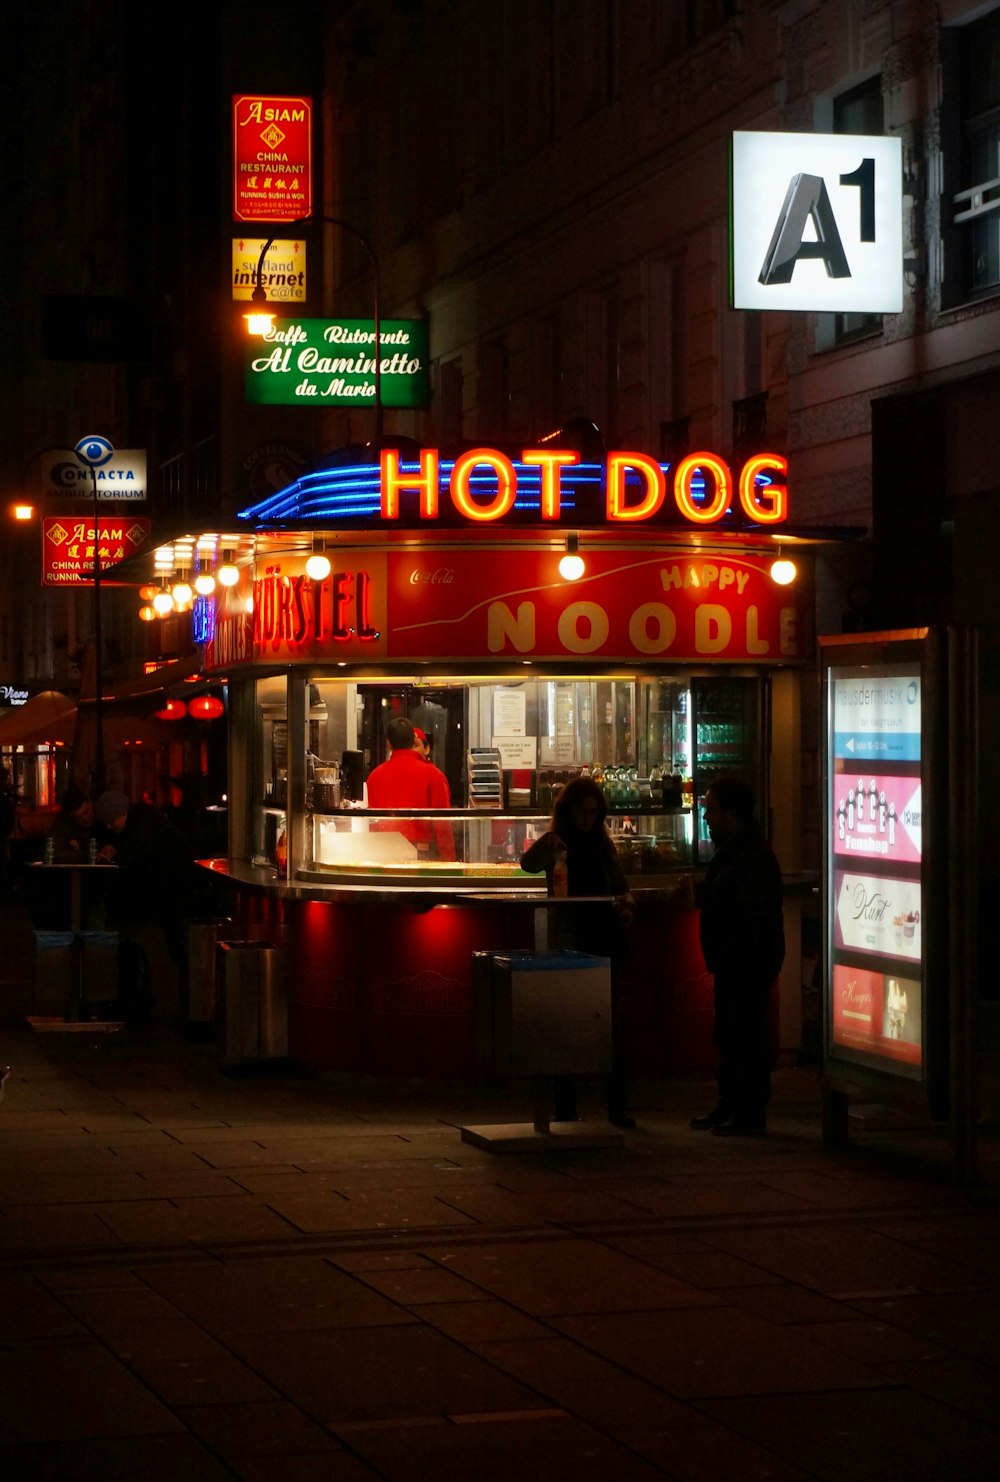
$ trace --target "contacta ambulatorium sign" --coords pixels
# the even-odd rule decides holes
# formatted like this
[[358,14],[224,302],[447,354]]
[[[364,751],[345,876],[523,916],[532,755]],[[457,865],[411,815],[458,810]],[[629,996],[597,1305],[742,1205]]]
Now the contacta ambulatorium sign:
[[[246,396],[250,404],[298,404],[375,405],[375,329],[374,320],[324,320],[279,318],[255,347],[247,363]],[[420,321],[382,320],[379,327],[380,403],[389,408],[416,408],[429,404],[429,387],[426,325]]]

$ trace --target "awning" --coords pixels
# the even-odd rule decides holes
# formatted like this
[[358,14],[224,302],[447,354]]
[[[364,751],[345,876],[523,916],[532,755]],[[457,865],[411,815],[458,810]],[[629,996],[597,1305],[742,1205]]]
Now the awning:
[[[47,744],[80,745],[84,728],[94,729],[96,714],[93,704],[79,708],[71,698],[57,691],[42,692],[11,713],[0,718],[0,746],[40,747]],[[169,727],[153,719],[111,712],[102,706],[102,732],[106,750],[118,750],[131,745],[154,747],[172,739]]]
[[0,718],[0,746],[16,746],[37,747],[49,743],[61,742],[66,745],[72,741],[77,707],[73,699],[59,691],[49,689],[34,696],[23,705]]

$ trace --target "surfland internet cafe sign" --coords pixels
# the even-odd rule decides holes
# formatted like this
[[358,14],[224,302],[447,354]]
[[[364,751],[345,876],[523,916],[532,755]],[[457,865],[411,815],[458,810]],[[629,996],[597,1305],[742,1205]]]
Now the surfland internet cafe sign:
[[902,146],[898,137],[736,131],[731,138],[731,299],[733,308],[868,313],[899,313],[903,302],[902,199]]
[[[255,341],[246,366],[246,399],[250,404],[293,405],[375,405],[375,336],[373,320],[328,320],[280,318],[264,336]],[[380,403],[387,408],[416,408],[426,406],[430,400],[427,329],[422,321],[381,320],[379,328]]]

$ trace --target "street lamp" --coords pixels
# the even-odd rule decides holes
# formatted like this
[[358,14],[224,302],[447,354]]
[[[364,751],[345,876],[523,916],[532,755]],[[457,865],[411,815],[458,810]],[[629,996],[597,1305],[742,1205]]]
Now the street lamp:
[[[337,227],[355,237],[361,244],[367,256],[372,283],[374,337],[373,358],[374,397],[375,401],[374,440],[376,450],[380,448],[382,435],[380,300],[380,275],[377,257],[368,237],[352,224],[338,217],[323,214],[291,222],[289,226],[302,228],[316,222]],[[274,316],[274,308],[268,308],[266,292],[262,283],[264,259],[275,238],[273,234],[264,243],[259,256],[251,300],[251,307],[245,316],[250,334],[262,335],[271,328]]]
[[114,455],[114,448],[107,439],[98,435],[88,435],[80,440],[73,450],[79,460],[90,469],[93,493],[94,556],[93,563],[93,619],[95,654],[95,745],[93,791],[96,796],[104,789],[105,767],[103,722],[103,652],[99,509],[97,469],[107,463]]

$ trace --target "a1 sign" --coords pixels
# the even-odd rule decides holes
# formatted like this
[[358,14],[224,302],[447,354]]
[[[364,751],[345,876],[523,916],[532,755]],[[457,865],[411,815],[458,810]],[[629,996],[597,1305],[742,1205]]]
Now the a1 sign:
[[732,300],[733,308],[872,313],[896,313],[902,310],[902,152],[899,138],[878,136],[737,132],[732,137],[731,184],[732,231],[731,252]]

